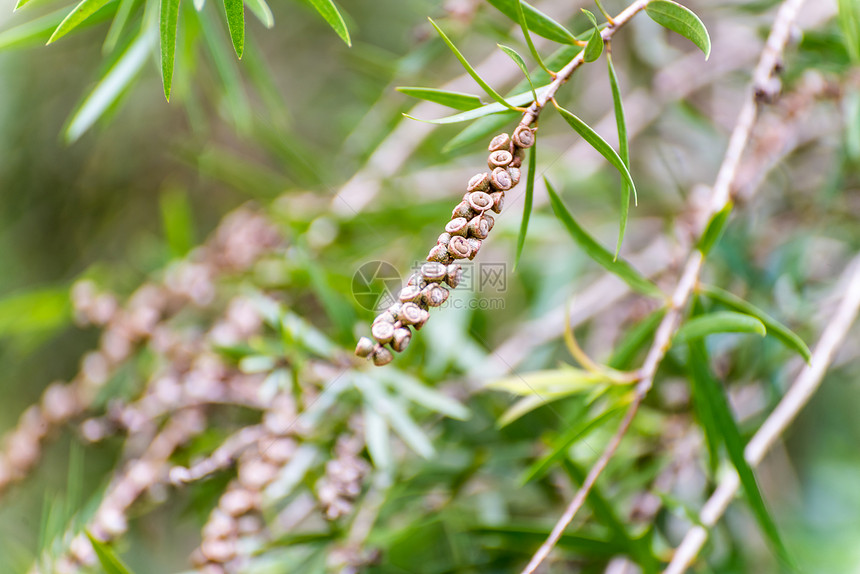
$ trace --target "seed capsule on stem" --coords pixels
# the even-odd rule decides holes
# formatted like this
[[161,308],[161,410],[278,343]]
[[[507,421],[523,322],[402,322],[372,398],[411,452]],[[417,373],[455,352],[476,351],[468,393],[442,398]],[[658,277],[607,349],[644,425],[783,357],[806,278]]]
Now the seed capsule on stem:
[[451,240],[447,248],[451,256],[455,259],[460,259],[469,258],[472,254],[472,246],[466,238],[461,236],[454,236]]
[[355,354],[360,357],[364,358],[369,357],[374,350],[375,346],[374,342],[367,337],[361,337],[358,342],[356,347]]
[[[450,234],[452,236],[463,236],[467,233],[468,221],[465,217],[457,217],[448,222],[445,227],[445,232]],[[485,192],[473,192],[476,194],[480,193],[482,194]]]
[[517,185],[521,178],[521,170],[517,167],[508,167],[507,170],[509,175],[511,179],[512,187]]
[[438,236],[437,241],[437,245],[447,245],[450,240],[451,236],[451,234],[447,232],[444,232]]
[[496,168],[491,175],[491,184],[494,189],[502,191],[506,191],[510,189],[513,184],[509,173],[503,168]]
[[531,147],[535,142],[534,129],[527,127],[529,126],[520,125],[515,130],[512,137],[513,142],[517,147],[525,149]]
[[[403,325],[411,325],[420,322],[423,317],[424,310],[414,303],[405,303],[401,311],[399,319]],[[393,336],[393,329],[392,334]]]
[[502,211],[504,204],[505,195],[503,191],[498,191],[490,194],[493,201],[492,211],[498,214]]
[[430,251],[427,258],[427,261],[434,261],[444,263],[449,263],[452,257],[448,250],[447,246],[443,245],[435,245]]
[[478,239],[474,238],[469,238],[466,240],[470,247],[470,252],[468,256],[470,260],[474,259],[480,249],[482,245],[482,241]]
[[506,167],[513,161],[513,155],[508,150],[499,150],[491,153],[488,158],[488,165],[491,170],[499,167]]
[[491,223],[492,219],[488,216],[480,215],[469,221],[468,228],[469,236],[472,237],[483,240],[488,236],[491,229]]
[[395,330],[392,340],[391,346],[395,351],[400,352],[406,349],[411,339],[411,331],[407,328],[400,328]]
[[390,350],[385,347],[380,346],[374,351],[372,359],[375,366],[382,366],[389,363],[394,359],[393,355]]
[[372,325],[371,329],[371,333],[374,339],[381,344],[388,343],[392,338],[395,328],[392,323],[384,322],[377,322]]
[[478,191],[486,191],[490,186],[490,174],[485,172],[474,175],[469,181],[467,185],[467,192]]
[[474,192],[469,195],[468,201],[471,208],[475,211],[481,213],[493,207],[494,202],[490,194],[483,192]]
[[462,269],[461,265],[455,263],[447,266],[446,270],[446,274],[445,281],[450,287],[455,288],[459,285],[462,279]]
[[421,287],[413,284],[405,286],[401,291],[399,295],[399,301],[404,302],[415,301],[419,299],[421,295]]
[[430,284],[422,291],[422,299],[428,306],[437,307],[443,304],[447,300],[449,293],[446,289],[436,284]]
[[437,262],[429,262],[422,265],[420,272],[425,281],[437,283],[445,279],[447,270],[446,266]]
[[512,144],[512,140],[510,136],[506,133],[502,133],[494,137],[491,141],[488,147],[488,151],[492,152],[502,150],[511,151]]

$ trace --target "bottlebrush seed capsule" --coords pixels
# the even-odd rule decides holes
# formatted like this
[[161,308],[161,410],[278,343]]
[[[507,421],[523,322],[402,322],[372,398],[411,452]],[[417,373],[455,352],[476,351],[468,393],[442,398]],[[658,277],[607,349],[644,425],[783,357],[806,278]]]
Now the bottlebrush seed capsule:
[[374,351],[372,359],[374,364],[377,366],[381,366],[385,365],[389,363],[394,359],[393,355],[389,349],[380,346]]
[[534,130],[526,126],[520,125],[515,130],[512,137],[513,142],[516,146],[524,149],[532,146],[535,142]]
[[505,197],[504,192],[501,191],[490,194],[493,200],[493,207],[491,208],[496,214],[501,213],[504,205],[504,199]]
[[482,241],[478,239],[474,238],[469,238],[466,240],[470,247],[470,252],[468,257],[471,261],[476,256],[482,245]]
[[523,162],[524,156],[523,149],[518,147],[514,147],[513,158],[512,163],[507,167],[515,167],[520,168]]
[[438,236],[437,241],[437,245],[447,245],[450,240],[451,236],[451,234],[446,232],[444,232]]
[[521,170],[517,167],[508,167],[507,170],[511,178],[512,186],[516,186],[519,182],[521,177]]
[[492,208],[494,203],[492,198],[488,193],[482,192],[474,192],[469,195],[469,206],[475,211],[481,213]]
[[490,229],[489,217],[484,217],[482,214],[469,221],[468,226],[469,236],[479,239],[484,239],[488,236]]
[[401,352],[406,349],[411,339],[411,331],[407,328],[400,328],[395,330],[393,336],[391,345],[394,350],[398,352]]
[[381,322],[385,322],[393,324],[396,320],[396,317],[388,310],[380,314],[374,319],[373,323]]
[[[445,232],[450,234],[452,236],[463,236],[467,233],[468,220],[463,217],[457,217],[448,222],[445,227]],[[477,193],[485,193],[483,192],[474,192]]]
[[503,168],[496,168],[493,172],[491,178],[491,183],[494,189],[502,191],[507,191],[513,186],[512,181],[509,173]]
[[461,217],[469,219],[473,216],[472,211],[467,200],[464,200],[453,209],[452,214],[452,218],[456,218]]
[[[416,303],[404,303],[400,315],[400,320],[403,325],[411,325],[419,322],[422,318],[422,309],[415,304]],[[393,329],[392,334],[393,336]]]
[[490,174],[485,172],[474,175],[469,181],[467,185],[467,192],[478,191],[486,191],[490,186]]
[[372,336],[381,344],[388,343],[392,337],[395,329],[393,323],[383,322],[377,322],[372,325],[371,330]]
[[434,261],[444,263],[448,263],[451,259],[451,255],[448,250],[447,246],[443,245],[435,245],[430,251],[427,258],[427,261]]
[[456,288],[460,283],[462,279],[462,269],[461,265],[455,263],[448,265],[446,269],[446,273],[445,282],[452,288]]
[[427,310],[419,308],[420,314],[419,320],[412,325],[416,330],[420,330],[422,328],[429,318],[429,313]]
[[488,165],[490,169],[494,169],[498,167],[506,167],[513,161],[513,156],[508,150],[499,150],[491,153],[488,158]]
[[494,137],[491,141],[488,147],[488,151],[492,152],[500,150],[511,151],[512,141],[511,137],[507,133],[503,133]]
[[369,357],[374,350],[375,346],[374,342],[367,337],[361,337],[358,342],[356,347],[355,354],[360,357],[364,358]]
[[472,247],[466,238],[461,236],[454,236],[447,247],[448,251],[453,258],[456,259],[470,258],[472,254]]
[[443,304],[447,300],[449,293],[446,289],[436,284],[430,284],[422,291],[422,298],[427,305],[433,307],[437,307]]
[[445,279],[447,271],[446,265],[436,262],[429,262],[422,265],[420,272],[424,280],[428,282],[439,282]]
[[415,301],[421,298],[421,288],[417,285],[408,285],[402,289],[399,295],[399,300],[402,302],[406,302]]

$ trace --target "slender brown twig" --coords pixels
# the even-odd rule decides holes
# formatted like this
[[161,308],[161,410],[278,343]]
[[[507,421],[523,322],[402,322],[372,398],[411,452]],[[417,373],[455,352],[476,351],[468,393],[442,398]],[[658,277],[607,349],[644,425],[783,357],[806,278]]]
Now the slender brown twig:
[[[658,369],[681,322],[682,314],[693,292],[704,263],[704,254],[695,248],[689,255],[681,276],[668,302],[667,311],[659,325],[643,366],[639,372],[640,378],[635,395],[620,426],[601,455],[591,468],[581,486],[544,543],[539,548],[522,573],[533,574],[554,547],[583,504],[589,492],[615,453],[645,397],[651,389]],[[753,74],[753,81],[731,135],[725,155],[710,195],[709,219],[730,204],[733,185],[743,153],[746,149],[757,118],[759,104],[773,89],[772,78],[789,38],[790,29],[804,0],[786,0],[780,7],[767,41]]]

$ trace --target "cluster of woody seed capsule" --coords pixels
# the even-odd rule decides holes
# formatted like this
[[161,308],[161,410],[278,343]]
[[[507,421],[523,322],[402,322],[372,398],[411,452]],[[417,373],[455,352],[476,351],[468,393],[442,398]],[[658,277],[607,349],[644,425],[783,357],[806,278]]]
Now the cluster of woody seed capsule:
[[393,361],[392,350],[399,352],[404,350],[410,342],[412,334],[409,326],[419,330],[429,318],[428,308],[441,306],[450,295],[444,284],[456,289],[461,279],[462,269],[457,260],[474,258],[494,225],[494,219],[490,212],[500,213],[503,207],[505,192],[516,186],[520,179],[524,150],[532,146],[535,140],[535,128],[520,124],[512,134],[499,134],[490,141],[488,163],[491,171],[477,174],[470,179],[463,199],[453,210],[451,218],[419,271],[411,276],[399,295],[399,301],[377,316],[371,327],[372,338],[362,337],[358,342],[355,352],[358,357],[371,357],[374,365],[381,366]]

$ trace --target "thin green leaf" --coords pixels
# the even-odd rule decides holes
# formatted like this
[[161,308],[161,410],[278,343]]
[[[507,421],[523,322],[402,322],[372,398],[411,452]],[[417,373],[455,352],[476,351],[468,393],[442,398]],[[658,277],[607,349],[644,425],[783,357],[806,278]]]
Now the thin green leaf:
[[145,30],[137,37],[109,70],[93,90],[83,101],[73,114],[65,131],[65,138],[68,143],[74,142],[94,124],[111,105],[115,103],[141,69],[149,56],[152,46],[155,41],[155,34],[149,30]]
[[74,29],[85,20],[106,5],[111,0],[82,0],[68,15],[59,25],[46,43],[50,44],[56,41]]
[[647,317],[632,327],[627,330],[620,343],[618,343],[607,365],[611,368],[619,370],[623,370],[630,369],[635,358],[638,353],[651,339],[665,313],[665,308],[660,308],[653,312]]
[[117,45],[122,35],[123,31],[131,16],[137,0],[119,0],[119,5],[115,16],[112,22],[102,47],[102,51],[106,54],[112,52]]
[[703,342],[699,340],[691,343],[689,348],[691,364],[699,371],[699,376],[694,378],[693,383],[698,385],[703,397],[702,406],[711,410],[710,420],[714,426],[710,431],[722,439],[731,460],[737,471],[746,496],[757,522],[777,555],[787,565],[794,570],[794,561],[790,556],[779,534],[774,520],[767,509],[752,470],[744,455],[744,444],[741,433],[733,417],[726,397],[718,382],[710,374],[707,352]]
[[273,14],[266,0],[245,0],[246,5],[257,18],[266,28],[271,29],[275,24]]
[[521,396],[539,395],[544,396],[566,396],[572,394],[591,390],[598,386],[611,382],[605,375],[593,373],[576,368],[559,369],[538,371],[504,378],[489,382],[485,387],[496,390],[503,390]]
[[709,335],[721,333],[754,333],[764,337],[767,331],[763,322],[754,316],[737,312],[721,311],[698,316],[687,321],[678,331],[674,341],[681,342],[702,338]]
[[683,36],[695,44],[705,55],[706,59],[710,58],[711,42],[706,27],[696,14],[687,8],[671,0],[653,0],[646,5],[645,10],[649,17],[658,24]]
[[396,90],[406,95],[416,98],[436,103],[459,110],[466,111],[481,107],[483,104],[478,96],[464,93],[429,88],[417,87],[397,87]]
[[[562,25],[545,14],[537,10],[525,1],[521,3],[528,29],[538,35],[558,43],[567,44],[572,44],[576,43],[576,37]],[[513,21],[520,22],[517,12],[520,0],[488,0],[489,3]]]
[[244,5],[243,0],[224,0],[224,4],[229,33],[237,57],[241,59],[244,52],[245,22],[244,21]]
[[467,72],[490,97],[506,108],[511,109],[516,109],[515,106],[509,103],[488,84],[483,79],[471,65],[453,43],[441,29],[431,18],[427,18],[430,22],[444,42],[455,55]]
[[843,40],[851,60],[855,65],[860,63],[860,4],[855,0],[838,0],[838,15],[839,23],[843,33]]
[[707,256],[712,248],[717,242],[721,236],[728,222],[728,220],[733,208],[732,202],[729,202],[726,206],[712,217],[697,244],[697,247],[702,254]]
[[536,142],[529,150],[528,168],[524,204],[523,216],[518,236],[514,268],[516,269],[524,247],[525,240],[527,235],[530,217],[532,209],[536,171]]
[[187,192],[179,188],[173,188],[162,193],[160,197],[160,205],[162,224],[171,256],[175,258],[180,258],[185,256],[195,244],[194,222],[193,211]]
[[520,69],[522,71],[526,78],[532,91],[533,97],[536,101],[537,95],[527,67],[523,59],[514,49],[501,44],[497,44],[498,47],[509,56]]
[[522,417],[532,411],[547,404],[565,397],[568,395],[557,396],[543,396],[533,395],[521,398],[508,408],[499,418],[497,422],[497,428],[501,429]]
[[560,106],[553,100],[555,107],[570,126],[588,143],[618,170],[626,184],[630,186],[632,193],[636,194],[635,184],[631,176],[627,167],[622,159],[608,143],[588,125],[575,115]]
[[0,32],[0,51],[27,46],[28,45],[46,41],[46,40],[67,15],[67,8],[63,8],[40,17],[23,23]]
[[644,277],[624,259],[614,259],[613,255],[604,248],[594,239],[576,222],[546,178],[544,178],[553,211],[574,239],[586,253],[596,262],[610,272],[616,275],[630,286],[635,291],[655,297],[662,298],[662,294],[658,287]]
[[121,561],[112,548],[105,543],[98,540],[87,531],[86,534],[91,543],[97,557],[106,574],[132,574],[131,570]]
[[811,359],[811,351],[802,339],[785,325],[775,319],[756,306],[733,294],[718,287],[710,285],[704,285],[699,288],[700,293],[736,311],[755,317],[765,325],[768,334],[772,335],[788,347],[799,353],[808,363]]
[[[482,106],[478,108],[442,118],[429,120],[419,118],[403,113],[405,117],[422,122],[436,124],[449,124],[462,122],[480,118],[489,115],[508,111],[509,106],[504,106],[498,103],[493,103]],[[531,91],[509,97],[508,102],[514,105],[527,105],[534,101],[534,97]],[[540,95],[549,87],[547,85],[537,89],[537,94]]]
[[393,457],[391,452],[389,427],[384,417],[378,413],[368,401],[365,401],[363,410],[364,418],[364,434],[368,452],[375,467],[381,469],[387,469],[391,467]]
[[[235,59],[229,52],[222,40],[221,29],[217,24],[212,12],[208,11],[195,12],[201,27],[201,35],[205,42],[217,72],[223,84],[223,90],[218,90],[226,100],[224,107],[232,116],[235,124],[242,131],[249,130],[253,115],[251,111],[251,105],[248,99]],[[235,154],[229,158],[235,161]],[[239,189],[246,189],[245,185]]]
[[179,0],[161,0],[160,13],[160,36],[161,68],[163,85],[165,98],[169,102],[171,91],[174,68],[175,50],[176,44],[179,4]]
[[523,0],[516,0],[514,3],[515,5],[517,17],[516,19],[520,26],[530,52],[539,65],[548,75],[553,76],[553,72],[547,67],[535,46],[533,42],[530,34],[527,20],[523,6]]
[[719,460],[719,446],[721,442],[720,431],[715,419],[714,408],[708,401],[707,385],[714,384],[709,380],[710,374],[708,367],[706,350],[703,339],[696,339],[688,344],[688,367],[690,376],[692,401],[694,410],[705,436],[708,453],[708,467],[712,476],[716,470]]
[[593,24],[592,32],[584,50],[584,62],[593,62],[597,60],[603,52],[604,44],[595,16],[589,11],[583,8],[582,10]]
[[[607,51],[607,62],[610,85],[613,101],[619,144],[619,156],[629,171],[630,164],[629,159],[629,146],[624,109],[616,73],[611,55],[611,51]],[[631,189],[627,182],[622,182],[622,190],[619,233],[615,253],[615,260],[619,256],[628,220]],[[634,201],[638,206],[638,197],[634,197]]]
[[399,395],[423,407],[437,412],[458,420],[468,420],[471,416],[470,410],[460,402],[439,392],[435,389],[422,384],[419,380],[401,371],[392,369],[378,371],[377,377],[385,382]]
[[[504,536],[509,542],[509,549],[523,549],[536,547],[547,538],[550,532],[549,528],[526,526],[506,525],[484,525],[473,528],[473,532],[490,534],[495,537]],[[624,548],[619,541],[598,539],[592,536],[587,536],[576,534],[563,534],[559,539],[557,545],[563,549],[594,558],[608,558],[624,552]]]
[[333,0],[308,0],[346,44],[351,47],[351,41],[348,29],[343,18]]
[[583,421],[573,425],[555,439],[550,447],[550,452],[534,463],[520,475],[519,484],[522,486],[533,480],[538,479],[545,475],[556,462],[565,457],[569,449],[579,440],[584,438],[593,431],[600,427],[610,419],[622,411],[624,407],[618,407],[606,411],[591,419]]

